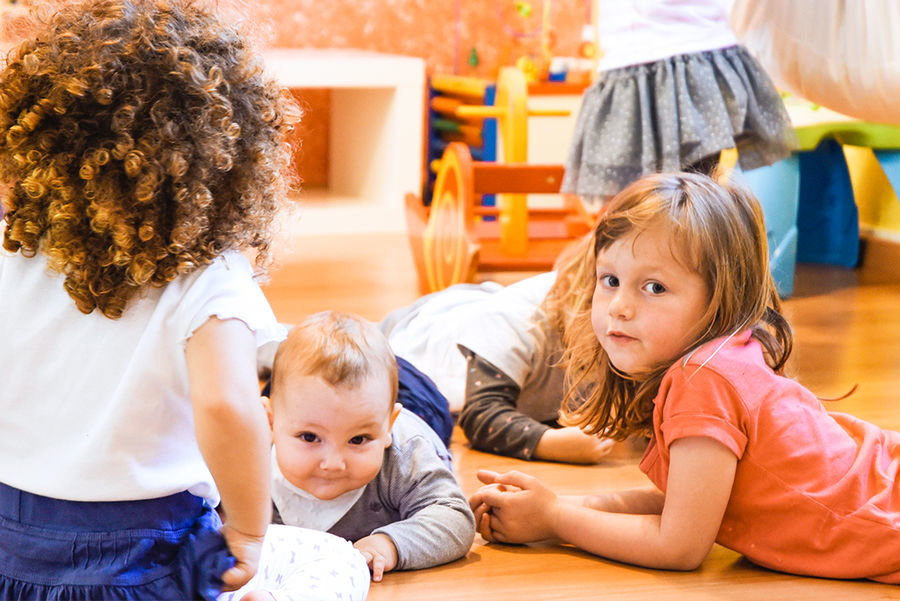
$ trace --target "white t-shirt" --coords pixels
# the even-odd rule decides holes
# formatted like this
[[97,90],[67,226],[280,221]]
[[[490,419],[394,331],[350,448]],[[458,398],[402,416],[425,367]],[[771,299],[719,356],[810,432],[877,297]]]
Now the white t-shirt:
[[598,0],[598,16],[597,20],[598,42],[601,52],[598,68],[600,72],[621,67],[657,61],[670,56],[716,49],[737,44],[737,39],[728,22],[728,0]]
[[97,311],[85,316],[65,291],[62,277],[47,270],[44,255],[29,258],[0,251],[0,363],[6,372],[0,379],[0,482],[36,494],[67,500],[90,501],[134,500],[159,497],[187,490],[215,505],[220,497],[195,439],[185,346],[192,333],[212,316],[240,319],[254,332],[257,346],[285,335],[255,280],[248,260],[238,252],[226,253],[209,265],[131,301],[121,319],[110,320]]
[[511,285],[485,302],[483,307],[471,317],[458,339],[459,346],[465,347],[498,368],[520,388],[515,410],[541,422],[557,419],[564,388],[564,370],[557,365],[562,353],[562,343],[557,333],[547,327],[541,305],[555,281],[555,271],[522,280]]

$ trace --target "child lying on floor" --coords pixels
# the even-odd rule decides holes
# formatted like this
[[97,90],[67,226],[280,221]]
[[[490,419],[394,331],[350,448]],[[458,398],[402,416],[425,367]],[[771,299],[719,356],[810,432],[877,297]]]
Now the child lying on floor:
[[557,419],[565,393],[564,370],[560,363],[564,325],[593,275],[593,255],[590,236],[572,245],[556,262],[555,271],[532,276],[505,287],[493,282],[458,284],[423,297],[388,314],[379,325],[394,351],[427,375],[449,401],[450,410],[459,412],[459,424],[474,449],[529,460],[535,459],[575,463],[598,463],[612,450],[612,441],[583,433],[579,428],[561,427]]
[[638,180],[615,197],[596,227],[594,290],[566,338],[566,372],[576,383],[581,374],[599,371],[601,385],[564,407],[567,423],[620,440],[636,432],[649,432],[651,441],[639,466],[652,483],[640,488],[596,494],[577,500],[560,498],[537,479],[520,472],[478,472],[485,485],[471,497],[482,536],[489,541],[520,543],[549,540],[572,545],[608,559],[659,569],[697,569],[715,543],[738,552],[759,566],[794,574],[900,584],[900,498],[896,484],[900,465],[900,433],[827,409],[812,392],[783,373],[794,341],[769,269],[766,230],[762,210],[750,193],[699,174],[657,174]]
[[430,567],[464,557],[474,540],[474,517],[454,477],[447,448],[424,421],[395,402],[398,391],[398,364],[383,334],[373,325],[357,317],[335,312],[324,312],[312,316],[294,328],[275,356],[270,398],[264,400],[273,434],[273,497],[278,523],[326,531],[352,541],[365,557],[375,581],[380,581],[384,572],[396,569],[417,569]]

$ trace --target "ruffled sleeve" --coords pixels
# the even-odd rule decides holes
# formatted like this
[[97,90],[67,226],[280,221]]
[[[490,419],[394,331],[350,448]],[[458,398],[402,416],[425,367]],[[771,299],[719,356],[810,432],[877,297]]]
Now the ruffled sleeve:
[[245,323],[254,334],[257,348],[268,342],[284,340],[287,330],[277,321],[268,301],[254,278],[250,262],[239,252],[229,252],[218,258],[201,272],[185,290],[178,312],[183,324],[183,342],[190,338],[195,331],[212,317],[223,319],[237,319]]

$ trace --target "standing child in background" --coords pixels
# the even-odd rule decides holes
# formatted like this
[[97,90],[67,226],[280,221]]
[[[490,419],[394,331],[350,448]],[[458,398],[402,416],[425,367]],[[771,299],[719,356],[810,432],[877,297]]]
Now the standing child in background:
[[556,262],[555,271],[534,276],[505,287],[490,281],[482,284],[458,284],[423,297],[409,306],[397,309],[382,320],[380,326],[394,350],[428,375],[448,398],[451,410],[459,412],[459,423],[473,448],[523,459],[536,459],[580,463],[597,463],[611,451],[612,441],[585,434],[578,428],[560,427],[557,421],[564,392],[564,370],[559,364],[563,349],[561,336],[570,307],[578,303],[577,292],[586,290],[593,277],[593,252],[590,236],[569,247]]
[[[5,227],[0,262],[0,363],[5,367],[0,389],[0,598],[214,599],[222,587],[235,589],[253,576],[271,513],[268,433],[254,368],[256,346],[284,336],[241,251],[255,249],[259,266],[267,261],[271,225],[284,196],[291,151],[285,141],[296,111],[286,94],[261,72],[261,63],[240,32],[199,3],[187,0],[90,0],[62,3],[32,37],[11,51],[0,76],[0,176]],[[225,525],[214,509],[221,499]]]
[[619,439],[636,432],[650,432],[651,440],[640,466],[654,484],[649,487],[587,497],[578,502],[560,499],[537,480],[521,473],[478,472],[487,485],[471,497],[481,533],[488,540],[513,543],[555,539],[615,560],[654,568],[688,570],[699,566],[715,542],[745,555],[749,560],[771,569],[804,575],[900,583],[900,498],[894,493],[900,464],[900,436],[845,414],[828,412],[812,393],[781,373],[792,349],[792,335],[768,269],[766,236],[759,204],[746,193],[697,174],[663,175],[638,180],[612,200],[596,229],[596,284],[593,296],[567,338],[567,374],[577,381],[592,372],[600,372],[600,385],[566,415],[571,424]]
[[793,130],[778,91],[755,59],[739,44],[728,23],[728,0],[597,0],[598,39],[601,53],[597,81],[585,91],[567,161],[562,191],[579,195],[590,204],[602,203],[641,176],[652,173],[686,170],[710,174],[716,166],[721,150],[737,147],[740,165],[745,171],[770,164],[788,156],[795,143]]
[[348,314],[325,312],[313,315],[293,328],[276,353],[272,375],[271,399],[265,404],[273,434],[273,498],[276,511],[275,522],[326,531],[352,541],[367,559],[374,581],[381,581],[383,573],[395,569],[422,569],[464,557],[474,540],[474,518],[452,472],[449,453],[434,431],[421,419],[396,403],[398,387],[397,362],[385,338],[374,325]]

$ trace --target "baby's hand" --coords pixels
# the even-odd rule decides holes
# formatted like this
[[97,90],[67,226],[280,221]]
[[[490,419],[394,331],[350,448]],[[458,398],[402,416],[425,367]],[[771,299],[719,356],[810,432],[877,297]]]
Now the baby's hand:
[[363,538],[354,543],[354,547],[362,553],[372,573],[372,580],[379,583],[382,579],[384,573],[393,570],[396,566],[398,561],[397,550],[393,542],[389,536],[380,533],[376,533]]

